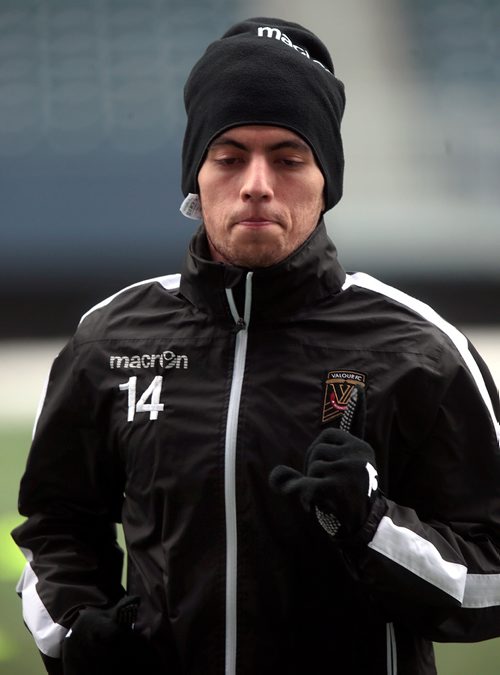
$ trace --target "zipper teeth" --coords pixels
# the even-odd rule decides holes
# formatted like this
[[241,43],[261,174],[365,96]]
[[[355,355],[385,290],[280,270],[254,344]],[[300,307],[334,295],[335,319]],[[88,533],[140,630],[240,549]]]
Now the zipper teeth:
[[395,634],[393,622],[386,625],[387,656],[387,671],[388,675],[397,675],[397,652]]
[[235,474],[237,431],[238,419],[246,355],[248,330],[244,329],[237,332],[235,351],[233,376],[229,402],[226,432],[225,465],[225,493],[226,515],[226,664],[225,671],[226,675],[234,675],[236,668],[237,612],[237,530]]
[[236,671],[237,641],[237,544],[236,477],[236,454],[238,423],[241,395],[245,368],[252,295],[252,281],[253,271],[246,274],[244,312],[243,323],[240,317],[235,303],[232,289],[226,289],[226,295],[232,316],[236,325],[240,327],[236,335],[233,371],[227,417],[225,445],[224,485],[225,499],[226,535],[226,600],[225,675],[235,675]]

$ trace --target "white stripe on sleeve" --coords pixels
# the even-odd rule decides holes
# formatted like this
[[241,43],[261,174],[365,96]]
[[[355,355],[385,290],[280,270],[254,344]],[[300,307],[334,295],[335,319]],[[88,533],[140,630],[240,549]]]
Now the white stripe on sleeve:
[[167,290],[174,290],[179,287],[181,275],[179,274],[172,274],[140,281],[130,285],[120,290],[97,304],[88,310],[81,318],[79,323],[81,323],[93,312],[108,305],[118,296],[129,289],[150,283],[159,283]]
[[467,577],[463,601],[463,607],[473,609],[489,607],[500,606],[500,574],[469,574]]
[[381,521],[373,539],[368,546],[411,572],[460,602],[463,602],[467,573],[467,569],[464,565],[444,560],[438,550],[431,542],[409,529],[395,524],[390,517],[384,516]]
[[[69,629],[53,621],[38,594],[36,587],[38,579],[28,561],[15,590],[22,595],[23,617],[25,622],[34,639],[39,650],[44,654],[53,658],[60,658],[61,644]],[[32,558],[31,550],[21,549],[29,561]]]
[[495,429],[498,443],[500,444],[500,425],[494,413],[492,402],[480,370],[468,346],[467,338],[455,327],[444,319],[433,309],[428,305],[397,289],[381,282],[367,274],[358,272],[347,276],[343,287],[343,291],[352,286],[358,286],[386,296],[396,301],[417,313],[437,327],[450,338],[469,369],[491,418]]

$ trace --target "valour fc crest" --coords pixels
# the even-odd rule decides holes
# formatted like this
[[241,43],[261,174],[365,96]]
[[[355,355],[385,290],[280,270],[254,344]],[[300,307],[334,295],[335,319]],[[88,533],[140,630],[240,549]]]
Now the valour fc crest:
[[323,410],[322,423],[330,422],[343,414],[346,408],[353,389],[356,385],[365,386],[366,378],[365,374],[356,371],[340,370],[334,370],[329,372],[325,382],[325,389]]

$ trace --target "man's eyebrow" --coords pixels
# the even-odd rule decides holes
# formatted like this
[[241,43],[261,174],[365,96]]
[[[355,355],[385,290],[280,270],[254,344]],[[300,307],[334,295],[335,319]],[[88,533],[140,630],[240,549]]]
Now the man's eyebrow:
[[229,137],[221,136],[211,143],[208,149],[209,151],[214,148],[220,146],[225,146],[227,145],[235,147],[242,150],[248,150],[247,146]]
[[273,151],[283,149],[293,149],[301,151],[312,152],[309,146],[304,142],[299,140],[289,139],[290,140],[285,140],[270,146],[269,149]]
[[[266,146],[266,150],[275,151],[283,149],[293,149],[308,153],[312,152],[307,143],[299,140],[291,139],[287,139],[282,141]],[[210,144],[209,151],[215,147],[224,146],[231,146],[244,151],[249,151],[248,146],[228,136],[223,135]]]

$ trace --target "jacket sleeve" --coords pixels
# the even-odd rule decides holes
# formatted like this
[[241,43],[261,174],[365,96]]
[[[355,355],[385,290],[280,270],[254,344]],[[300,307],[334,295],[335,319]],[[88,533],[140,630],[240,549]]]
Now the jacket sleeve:
[[[346,548],[345,552],[351,570],[392,620],[399,620],[417,629],[421,635],[435,641],[469,642],[500,636],[500,484],[499,413],[498,394],[490,374],[482,361],[474,358],[466,361],[449,353],[443,355],[439,369],[437,398],[430,389],[425,394],[433,406],[428,429],[409,460],[397,490],[397,502],[384,498],[379,501],[367,524],[364,534],[367,546]],[[415,415],[423,402],[415,391]],[[472,348],[468,355],[477,356]]]
[[19,512],[28,519],[13,531],[12,536],[26,557],[27,562],[17,588],[22,598],[24,620],[42,654],[48,671],[58,673],[61,643],[81,608],[88,605],[105,606],[115,602],[122,595],[121,578],[123,554],[116,541],[116,524],[119,520],[123,490],[103,438],[90,419],[90,405],[81,392],[75,375],[73,342],[71,340],[55,360],[50,373],[44,400],[35,428],[32,445],[20,489]]

